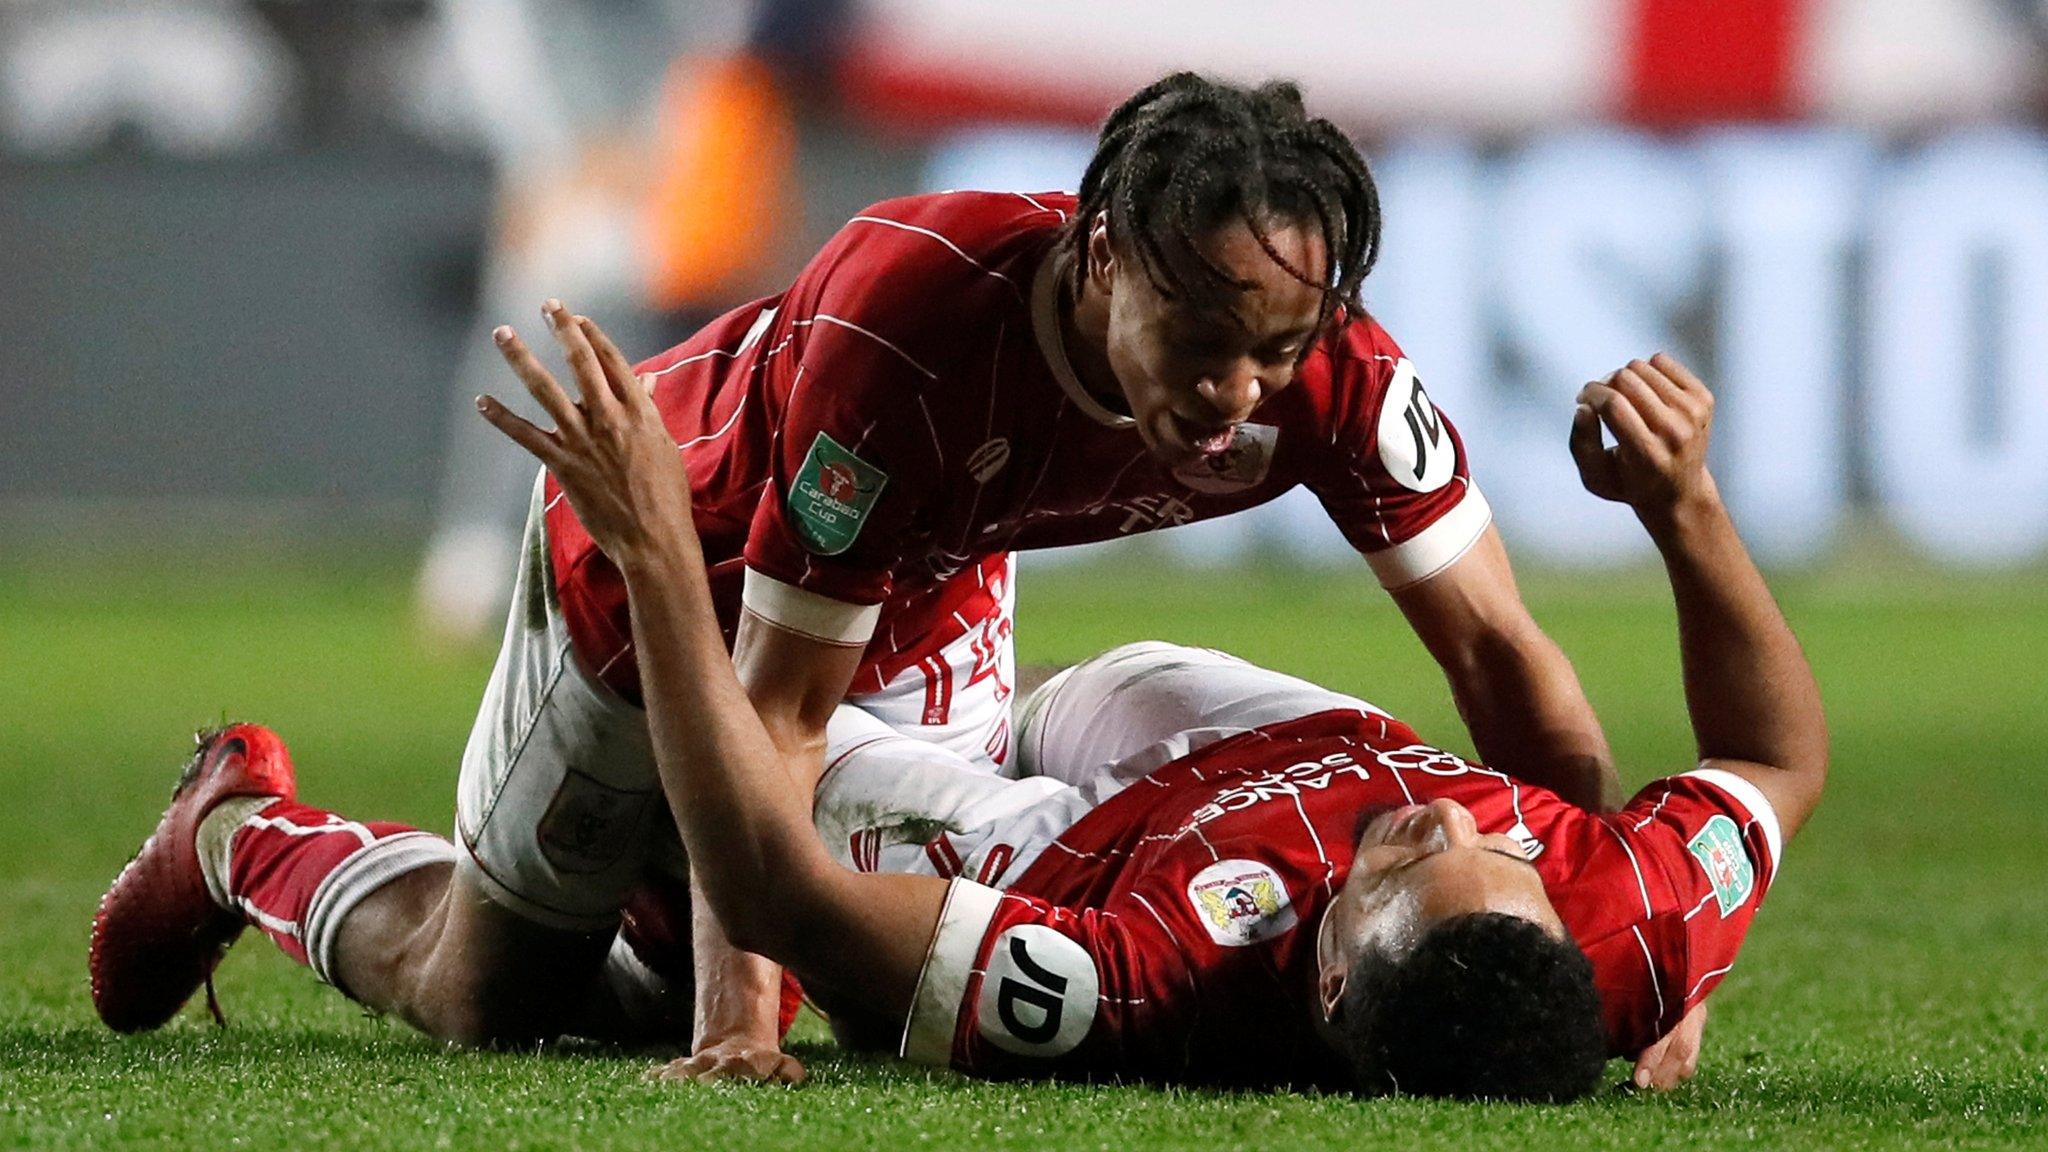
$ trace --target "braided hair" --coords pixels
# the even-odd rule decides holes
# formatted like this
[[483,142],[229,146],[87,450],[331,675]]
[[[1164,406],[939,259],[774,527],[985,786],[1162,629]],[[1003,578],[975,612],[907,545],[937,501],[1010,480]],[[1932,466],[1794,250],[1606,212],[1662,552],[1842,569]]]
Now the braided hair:
[[[1360,311],[1359,286],[1378,256],[1381,233],[1380,203],[1370,169],[1351,141],[1327,119],[1308,117],[1297,86],[1282,81],[1246,89],[1180,71],[1137,92],[1108,117],[1082,181],[1070,236],[1075,291],[1085,274],[1089,229],[1106,212],[1110,235],[1133,253],[1154,288],[1169,299],[1188,300],[1199,306],[1223,304],[1250,286],[1204,254],[1200,241],[1234,220],[1243,222],[1263,251],[1294,279],[1323,291],[1323,317],[1340,306]],[[1283,257],[1270,237],[1275,224],[1305,225],[1320,233],[1332,272],[1320,280]]]

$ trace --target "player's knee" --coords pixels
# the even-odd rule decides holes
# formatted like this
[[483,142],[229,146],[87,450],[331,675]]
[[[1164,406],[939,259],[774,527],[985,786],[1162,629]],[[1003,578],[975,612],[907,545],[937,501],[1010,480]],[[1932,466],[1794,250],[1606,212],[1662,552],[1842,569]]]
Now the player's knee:
[[1123,644],[1105,651],[1083,662],[1082,668],[1108,668],[1156,657],[1192,654],[1201,650],[1165,641],[1153,640],[1140,640]]

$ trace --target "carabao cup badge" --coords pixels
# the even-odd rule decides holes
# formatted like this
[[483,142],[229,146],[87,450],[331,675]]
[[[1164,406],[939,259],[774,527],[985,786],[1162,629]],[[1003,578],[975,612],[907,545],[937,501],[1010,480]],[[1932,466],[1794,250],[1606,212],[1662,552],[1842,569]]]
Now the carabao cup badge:
[[806,548],[817,555],[837,555],[852,546],[889,479],[886,473],[854,454],[827,434],[820,432],[809,449],[789,494],[787,505],[793,527]]
[[1707,876],[1713,888],[1720,917],[1725,918],[1748,899],[1755,886],[1754,868],[1742,846],[1740,830],[1729,817],[1717,814],[1709,820],[1687,846]]

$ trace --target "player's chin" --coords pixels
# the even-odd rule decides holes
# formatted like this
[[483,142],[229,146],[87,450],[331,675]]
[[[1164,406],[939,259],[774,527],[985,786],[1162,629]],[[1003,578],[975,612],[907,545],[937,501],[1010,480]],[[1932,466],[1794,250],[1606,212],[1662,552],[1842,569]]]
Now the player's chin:
[[1137,427],[1144,445],[1153,457],[1170,468],[1177,468],[1191,465],[1202,459],[1203,453],[1181,434],[1176,417],[1167,409],[1161,409],[1148,418],[1139,421]]

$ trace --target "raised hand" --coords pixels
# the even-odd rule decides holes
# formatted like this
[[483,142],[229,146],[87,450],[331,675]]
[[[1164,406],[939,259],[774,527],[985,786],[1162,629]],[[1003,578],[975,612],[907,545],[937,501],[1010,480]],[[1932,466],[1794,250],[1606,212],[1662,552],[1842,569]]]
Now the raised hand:
[[573,401],[510,326],[500,326],[492,335],[505,359],[557,426],[552,431],[539,428],[488,395],[477,397],[477,408],[486,420],[541,461],[557,479],[585,528],[603,551],[619,564],[659,546],[694,540],[690,532],[691,497],[687,473],[674,440],[653,403],[647,380],[636,378],[627,360],[593,321],[570,313],[557,299],[543,305],[543,316],[565,353],[581,400]]
[[[1604,380],[1587,383],[1579,393],[1569,443],[1584,486],[1598,497],[1631,505],[1641,518],[1656,519],[1680,504],[1696,498],[1718,496],[1706,462],[1714,399],[1705,385],[1673,357],[1661,353],[1646,361],[1636,359]],[[1603,424],[1613,436],[1617,446],[1604,448],[1600,431]]]

